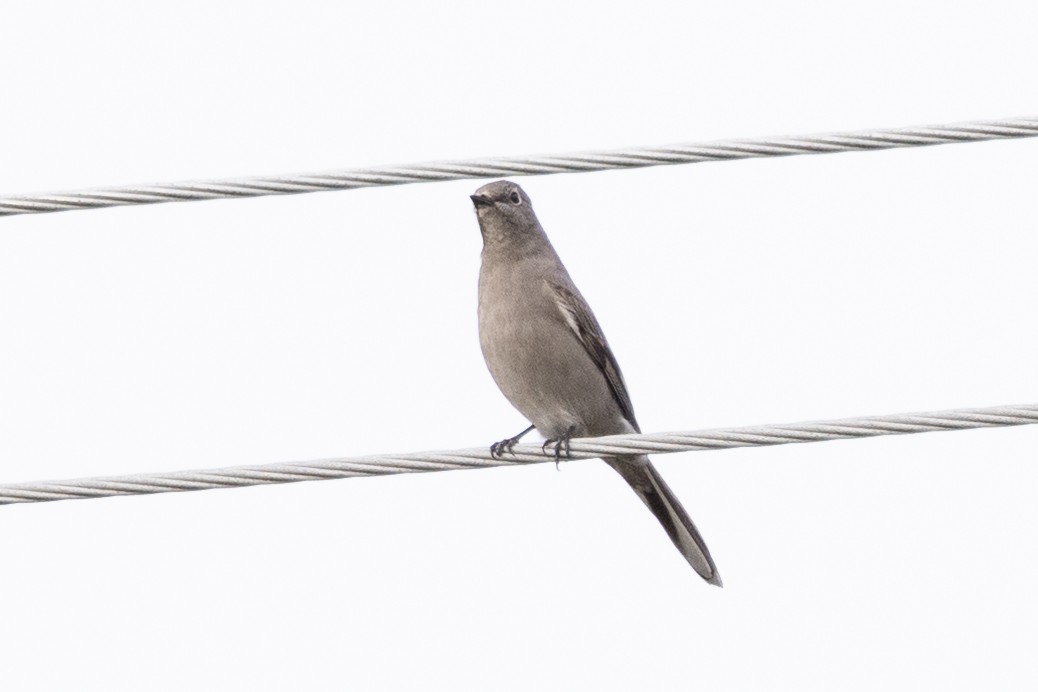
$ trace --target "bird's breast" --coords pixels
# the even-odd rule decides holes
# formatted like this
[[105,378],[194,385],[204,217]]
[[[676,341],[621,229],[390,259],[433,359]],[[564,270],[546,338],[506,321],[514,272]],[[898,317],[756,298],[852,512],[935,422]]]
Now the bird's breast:
[[490,373],[505,397],[547,437],[559,437],[567,433],[572,426],[577,434],[611,432],[621,417],[605,379],[564,319],[541,273],[512,265],[481,270],[478,308],[480,344]]

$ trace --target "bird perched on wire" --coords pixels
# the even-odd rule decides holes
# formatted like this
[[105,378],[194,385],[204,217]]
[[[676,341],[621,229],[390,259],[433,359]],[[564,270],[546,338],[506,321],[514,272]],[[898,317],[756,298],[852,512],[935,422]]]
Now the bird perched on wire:
[[[493,378],[507,399],[533,424],[525,431],[491,446],[492,454],[499,456],[511,450],[521,437],[535,427],[546,439],[557,460],[567,452],[569,438],[640,432],[619,366],[592,311],[572,281],[533,211],[529,196],[517,184],[503,180],[483,185],[472,197],[484,242],[479,280],[479,335],[483,355]],[[645,455],[626,455],[604,459],[623,477],[663,526],[675,546],[705,581],[721,587],[721,580],[710,553],[684,508]]]

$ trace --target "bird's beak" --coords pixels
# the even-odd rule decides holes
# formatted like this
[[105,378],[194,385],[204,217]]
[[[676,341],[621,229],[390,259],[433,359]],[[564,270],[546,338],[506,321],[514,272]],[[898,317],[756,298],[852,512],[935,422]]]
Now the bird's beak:
[[487,206],[491,204],[491,200],[484,195],[475,194],[470,196],[470,198],[476,207]]

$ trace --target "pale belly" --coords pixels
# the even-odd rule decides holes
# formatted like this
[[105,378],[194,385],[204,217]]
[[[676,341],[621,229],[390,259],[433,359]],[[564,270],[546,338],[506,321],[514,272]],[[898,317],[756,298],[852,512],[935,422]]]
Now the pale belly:
[[544,295],[534,294],[533,299],[523,300],[521,292],[510,292],[504,300],[494,301],[493,305],[480,304],[480,341],[485,359],[492,376],[507,399],[547,438],[610,434],[630,431],[630,426],[624,419],[605,378],[562,316],[550,313],[554,306]]

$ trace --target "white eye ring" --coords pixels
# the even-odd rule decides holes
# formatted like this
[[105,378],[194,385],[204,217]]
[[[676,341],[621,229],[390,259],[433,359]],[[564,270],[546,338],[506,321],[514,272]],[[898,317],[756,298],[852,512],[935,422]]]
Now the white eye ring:
[[510,194],[509,197],[512,203],[517,205],[521,203],[521,197],[517,191],[513,190]]

